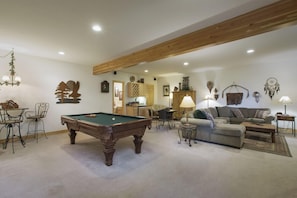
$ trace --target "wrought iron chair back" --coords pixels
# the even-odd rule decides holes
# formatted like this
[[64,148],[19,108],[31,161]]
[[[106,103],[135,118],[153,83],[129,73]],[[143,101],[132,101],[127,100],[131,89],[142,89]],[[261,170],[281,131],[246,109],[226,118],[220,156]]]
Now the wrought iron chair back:
[[[38,142],[38,132],[43,132],[45,137],[47,138],[45,131],[44,126],[43,118],[45,118],[47,114],[49,107],[49,103],[43,102],[39,103],[36,103],[35,106],[35,110],[33,111],[29,111],[25,112],[25,116],[28,121],[29,119],[27,135],[28,138],[29,133],[33,132],[37,142]],[[31,130],[31,124],[35,125],[34,126],[34,129]],[[40,128],[39,125],[39,124],[41,124]]]

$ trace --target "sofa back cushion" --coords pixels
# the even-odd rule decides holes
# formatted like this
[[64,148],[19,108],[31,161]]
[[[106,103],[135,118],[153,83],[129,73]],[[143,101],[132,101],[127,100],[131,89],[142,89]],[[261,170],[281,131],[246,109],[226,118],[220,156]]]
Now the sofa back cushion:
[[219,117],[234,117],[230,107],[226,107],[226,106],[224,107],[216,107],[218,114]]
[[218,113],[216,108],[214,107],[210,107],[208,108],[210,112],[214,118],[218,117]]
[[246,118],[249,118],[249,112],[247,108],[242,107],[240,108],[239,109],[243,115],[245,119]]

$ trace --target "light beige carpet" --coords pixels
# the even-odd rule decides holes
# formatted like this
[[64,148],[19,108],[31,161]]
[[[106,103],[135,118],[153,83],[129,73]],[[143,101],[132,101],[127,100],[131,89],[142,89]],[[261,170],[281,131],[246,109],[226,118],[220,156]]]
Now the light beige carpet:
[[256,197],[267,198],[276,198],[283,197],[290,198],[297,197],[297,190],[296,186],[297,180],[296,173],[297,161],[294,157],[297,153],[297,139],[290,136],[286,138],[293,157],[287,157],[245,149],[238,149],[199,141],[190,148],[187,143],[178,144],[177,130],[157,130],[153,129],[147,131],[143,138],[142,153],[136,156],[132,137],[122,139],[117,142],[113,165],[108,167],[104,163],[104,157],[100,141],[78,132],[76,145],[69,145],[69,138],[67,134],[52,135],[47,139],[41,138],[39,142],[27,141],[26,148],[22,148],[21,144],[16,144],[16,153],[12,154],[10,143],[7,150],[0,149],[0,198],[18,197],[27,198],[139,198],[237,198],[252,198]]

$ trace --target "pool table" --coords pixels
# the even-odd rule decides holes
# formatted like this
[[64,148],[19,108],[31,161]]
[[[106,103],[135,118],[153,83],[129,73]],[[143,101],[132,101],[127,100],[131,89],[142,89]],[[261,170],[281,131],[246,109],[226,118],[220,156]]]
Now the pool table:
[[151,128],[151,124],[152,122],[151,118],[129,116],[99,112],[97,113],[80,114],[70,115],[61,115],[61,121],[63,125],[66,124],[69,131],[70,141],[71,144],[75,144],[76,130],[94,137],[100,140],[104,147],[105,163],[107,166],[111,166],[113,161],[113,156],[115,151],[114,147],[118,139],[130,136],[134,136],[135,154],[141,153],[142,138],[145,132],[146,128]]

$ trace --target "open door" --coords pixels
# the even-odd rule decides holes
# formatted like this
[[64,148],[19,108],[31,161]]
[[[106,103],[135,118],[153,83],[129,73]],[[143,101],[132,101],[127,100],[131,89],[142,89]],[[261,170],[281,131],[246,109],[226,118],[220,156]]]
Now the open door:
[[124,90],[124,82],[120,81],[113,81],[113,93],[112,97],[113,103],[113,113],[118,114],[124,114],[124,95],[125,97]]

